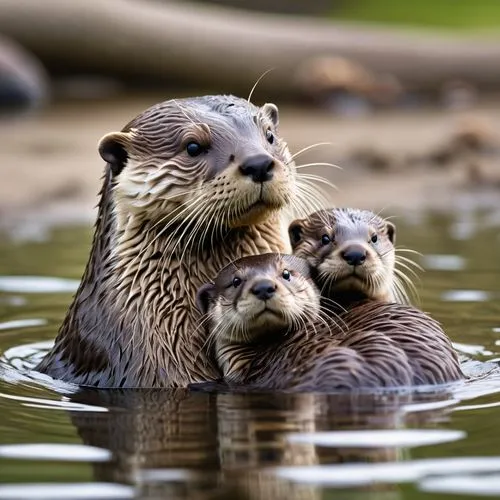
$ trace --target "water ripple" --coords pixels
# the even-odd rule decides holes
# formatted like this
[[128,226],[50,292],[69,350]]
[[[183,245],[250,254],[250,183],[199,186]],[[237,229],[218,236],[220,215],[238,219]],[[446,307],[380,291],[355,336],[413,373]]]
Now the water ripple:
[[464,474],[485,473],[493,472],[500,473],[500,456],[492,457],[475,457],[432,459],[417,460],[404,462],[366,463],[313,466],[277,467],[271,471],[279,477],[294,482],[318,484],[331,487],[342,487],[363,486],[378,483],[395,483],[421,482],[425,485],[424,479],[429,476],[441,481],[451,477],[455,480]]
[[122,499],[135,497],[135,491],[133,487],[110,483],[78,483],[68,484],[46,483],[38,484],[10,484],[0,485],[0,498],[7,500],[24,500],[28,499],[37,500],[63,500]]
[[419,489],[426,492],[443,493],[458,495],[477,496],[493,496],[498,498],[500,495],[500,473],[484,475],[461,474],[459,477],[454,476],[450,477],[426,478],[419,483]]
[[4,322],[0,324],[0,330],[17,329],[27,328],[32,327],[39,326],[43,326],[47,324],[47,320],[43,319],[34,318],[32,319],[23,319]]
[[369,448],[377,448],[379,447],[390,448],[414,447],[431,445],[460,440],[466,438],[466,433],[458,430],[424,430],[402,429],[400,430],[375,430],[341,431],[289,434],[286,439],[292,443],[311,444],[330,447]]
[[449,290],[442,293],[441,298],[443,301],[452,302],[486,302],[492,299],[492,295],[486,291],[480,290]]
[[0,276],[0,291],[14,293],[62,293],[75,292],[80,284],[78,280],[65,279],[61,278],[37,276]]
[[422,257],[422,263],[424,268],[430,270],[457,271],[465,269],[466,265],[466,259],[460,256],[451,254],[427,254]]
[[111,460],[111,451],[91,446],[75,444],[63,444],[37,443],[35,444],[24,444],[0,445],[0,458],[38,460],[46,460],[77,461],[102,462]]

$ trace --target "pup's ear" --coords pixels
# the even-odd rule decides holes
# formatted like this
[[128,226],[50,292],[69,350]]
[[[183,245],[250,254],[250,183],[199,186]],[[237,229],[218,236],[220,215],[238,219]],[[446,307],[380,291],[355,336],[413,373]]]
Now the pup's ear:
[[393,245],[395,244],[396,234],[396,225],[391,222],[386,222],[386,227],[387,235],[389,239]]
[[275,127],[277,127],[279,123],[279,112],[278,108],[275,104],[271,103],[267,103],[262,106],[262,111],[272,122]]
[[196,296],[196,305],[198,309],[202,314],[206,314],[208,311],[210,303],[215,296],[216,292],[215,285],[211,283],[208,283],[201,286],[198,290]]
[[103,160],[109,164],[113,175],[119,175],[127,163],[128,157],[128,149],[130,148],[131,138],[130,133],[118,132],[113,132],[105,135],[99,142],[98,149],[99,153]]
[[302,238],[303,226],[303,219],[297,219],[291,223],[288,229],[289,236],[292,249],[295,249],[300,242]]

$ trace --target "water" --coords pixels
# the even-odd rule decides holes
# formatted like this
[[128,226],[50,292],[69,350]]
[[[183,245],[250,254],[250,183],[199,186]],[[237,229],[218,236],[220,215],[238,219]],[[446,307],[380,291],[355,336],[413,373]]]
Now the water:
[[500,376],[495,372],[500,353],[499,230],[490,213],[475,213],[464,220],[444,214],[422,214],[398,219],[398,243],[424,253],[423,264],[427,269],[418,285],[422,307],[441,321],[465,359],[464,368],[478,380],[431,393],[361,396],[351,395],[277,394],[255,395],[176,391],[83,391],[69,385],[21,373],[40,357],[56,333],[87,259],[91,232],[76,228],[49,232],[45,241],[0,244],[0,351],[4,356],[0,366],[0,498],[43,499],[193,498],[198,499],[404,499],[500,496],[500,434],[496,428],[500,419]]

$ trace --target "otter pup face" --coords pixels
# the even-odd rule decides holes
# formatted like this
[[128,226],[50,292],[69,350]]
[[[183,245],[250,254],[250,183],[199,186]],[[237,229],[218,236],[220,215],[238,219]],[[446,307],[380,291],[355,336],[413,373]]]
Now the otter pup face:
[[289,228],[292,247],[295,255],[306,259],[317,272],[319,284],[332,299],[336,300],[335,293],[340,295],[344,292],[353,292],[361,298],[368,298],[386,300],[393,300],[392,291],[394,280],[395,252],[395,225],[369,211],[346,208],[318,211],[306,219],[294,221]]
[[208,314],[211,332],[220,340],[233,343],[250,343],[266,335],[282,334],[305,325],[309,321],[316,318],[320,313],[319,293],[310,277],[308,265],[305,261],[293,256],[274,254],[266,254],[239,259],[225,268],[217,275],[214,284],[203,285],[199,290],[197,296],[197,306],[203,314]]
[[122,131],[109,134],[102,138],[99,145],[99,153],[109,165],[114,178],[114,198],[116,209],[124,223],[131,213],[142,217],[146,220],[161,221],[168,225],[189,223],[203,234],[208,225],[231,228],[260,222],[269,217],[269,213],[288,205],[295,192],[295,167],[286,144],[278,135],[278,110],[274,104],[265,104],[261,109],[244,100],[231,96],[206,96],[195,98],[166,101],[147,110],[129,123]]

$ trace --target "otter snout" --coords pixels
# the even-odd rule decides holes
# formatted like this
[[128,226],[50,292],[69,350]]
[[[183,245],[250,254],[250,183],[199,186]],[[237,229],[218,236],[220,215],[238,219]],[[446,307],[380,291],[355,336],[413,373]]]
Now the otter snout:
[[277,287],[276,283],[271,280],[267,279],[263,279],[258,281],[253,285],[251,289],[251,293],[256,296],[259,300],[263,300],[263,301],[271,299],[275,294]]
[[247,158],[239,167],[242,174],[251,178],[254,182],[259,183],[270,181],[273,177],[273,170],[275,165],[275,161],[270,155],[260,154]]
[[359,245],[350,245],[344,249],[341,253],[341,257],[345,260],[348,265],[359,266],[363,264],[366,260],[367,254],[366,249]]

